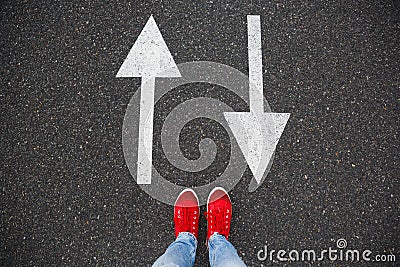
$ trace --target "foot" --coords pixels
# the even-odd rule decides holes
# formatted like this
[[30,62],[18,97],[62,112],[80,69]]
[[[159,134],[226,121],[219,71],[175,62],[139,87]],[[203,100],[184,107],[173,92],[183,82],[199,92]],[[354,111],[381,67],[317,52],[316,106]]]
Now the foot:
[[175,236],[178,237],[179,234],[183,232],[188,232],[192,234],[197,238],[198,234],[199,212],[200,212],[198,198],[195,192],[191,189],[186,189],[181,192],[176,201],[174,207]]
[[228,239],[230,231],[230,224],[232,216],[232,205],[228,194],[222,187],[218,187],[213,189],[208,197],[206,217],[208,222],[207,233],[207,242],[214,233],[218,233]]

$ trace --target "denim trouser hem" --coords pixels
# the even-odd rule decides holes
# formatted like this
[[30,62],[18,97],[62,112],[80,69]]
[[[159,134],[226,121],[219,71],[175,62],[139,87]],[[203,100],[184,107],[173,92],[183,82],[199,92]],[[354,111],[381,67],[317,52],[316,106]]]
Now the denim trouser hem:
[[192,234],[188,232],[181,232],[178,236],[174,242],[168,247],[166,251],[163,255],[159,257],[153,265],[153,267],[185,267],[189,266],[190,267],[194,264],[197,246],[197,241],[196,237]]
[[[166,251],[153,265],[153,267],[192,267],[195,261],[195,258],[197,246],[197,239],[192,233],[184,232],[179,234],[175,241],[168,247]],[[230,242],[222,235],[215,233],[208,240],[210,267],[221,267],[225,266],[234,267],[247,267],[245,265],[238,255],[236,250]]]

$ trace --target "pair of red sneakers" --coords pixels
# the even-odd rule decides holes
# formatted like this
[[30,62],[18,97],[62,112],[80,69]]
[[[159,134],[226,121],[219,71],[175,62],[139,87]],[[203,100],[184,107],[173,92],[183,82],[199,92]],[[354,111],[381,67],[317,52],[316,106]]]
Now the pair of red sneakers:
[[[207,202],[207,212],[205,213],[208,224],[207,229],[207,242],[214,233],[218,233],[228,239],[230,231],[230,224],[232,216],[232,205],[228,194],[222,187],[216,187],[209,195]],[[186,189],[180,193],[175,203],[174,212],[175,233],[176,237],[182,232],[188,232],[193,234],[197,239],[198,235],[199,215],[200,211],[198,198],[195,192],[191,189]]]

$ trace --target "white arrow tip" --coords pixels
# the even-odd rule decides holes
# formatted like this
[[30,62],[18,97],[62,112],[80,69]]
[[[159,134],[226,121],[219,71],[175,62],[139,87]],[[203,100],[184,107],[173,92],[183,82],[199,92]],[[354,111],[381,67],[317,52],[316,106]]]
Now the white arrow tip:
[[265,171],[272,157],[290,115],[289,113],[265,113],[258,115],[251,112],[224,112],[224,115],[232,132],[235,137],[240,148],[252,172],[254,177],[258,184],[260,183],[265,173]]
[[129,52],[127,57],[120,68],[116,76],[119,77],[142,77],[146,78],[155,77],[181,77],[181,75],[156,23],[152,15],[151,15],[139,36]]

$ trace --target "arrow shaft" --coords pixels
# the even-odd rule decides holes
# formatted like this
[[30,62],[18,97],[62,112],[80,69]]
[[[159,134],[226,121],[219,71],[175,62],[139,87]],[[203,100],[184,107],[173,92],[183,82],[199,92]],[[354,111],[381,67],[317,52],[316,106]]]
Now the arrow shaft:
[[248,48],[249,70],[249,85],[250,107],[250,112],[254,112],[258,114],[264,113],[263,100],[264,100],[263,91],[263,84],[262,61],[261,31],[260,16],[256,15],[247,15],[248,33]]
[[151,184],[152,166],[152,156],[153,134],[154,103],[155,77],[146,80],[142,77],[141,89],[140,106],[139,129],[138,151],[137,168],[137,184]]

